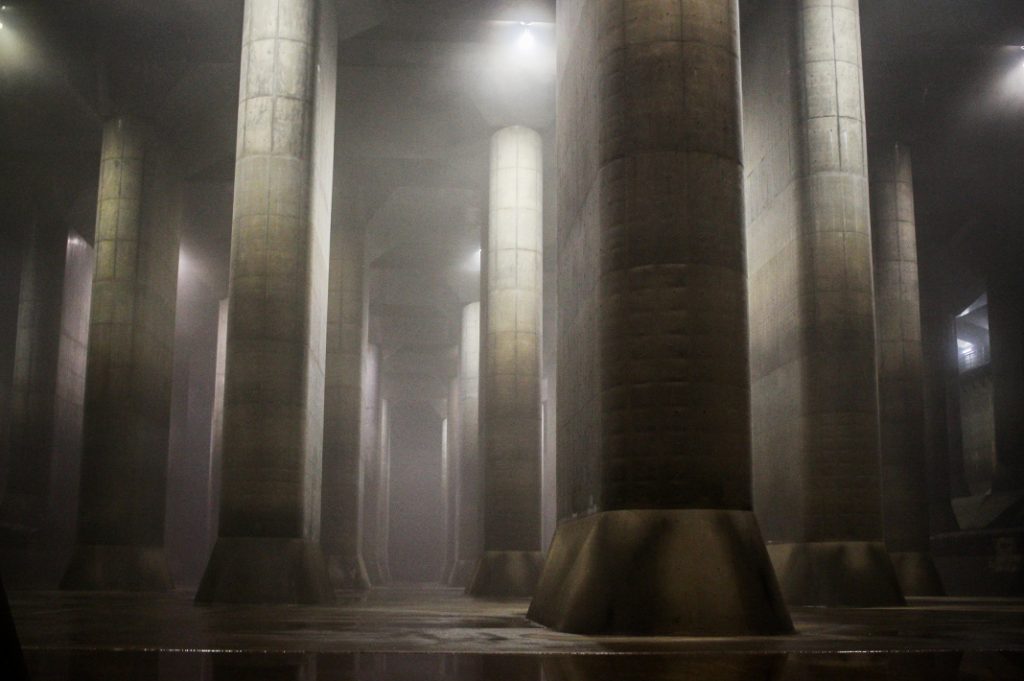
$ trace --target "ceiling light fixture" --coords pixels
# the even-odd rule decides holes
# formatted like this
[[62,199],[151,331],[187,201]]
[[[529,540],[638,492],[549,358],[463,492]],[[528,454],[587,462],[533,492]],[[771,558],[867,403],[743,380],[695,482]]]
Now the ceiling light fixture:
[[530,29],[530,22],[520,22],[520,25],[524,28],[517,42],[519,49],[526,51],[532,50],[534,48],[536,41],[534,36]]

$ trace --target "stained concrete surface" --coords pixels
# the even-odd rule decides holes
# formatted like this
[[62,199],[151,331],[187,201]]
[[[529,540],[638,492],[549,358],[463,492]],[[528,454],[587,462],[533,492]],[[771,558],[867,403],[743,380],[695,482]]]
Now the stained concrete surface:
[[338,606],[193,606],[188,592],[157,595],[32,592],[11,593],[11,607],[34,679],[191,679],[230,678],[526,680],[733,679],[1018,679],[1024,677],[1024,600],[913,599],[908,608],[850,609],[792,608],[796,635],[763,637],[680,638],[584,637],[548,631],[525,620],[527,600],[493,601],[465,598],[458,589],[402,587],[355,595],[339,594]]

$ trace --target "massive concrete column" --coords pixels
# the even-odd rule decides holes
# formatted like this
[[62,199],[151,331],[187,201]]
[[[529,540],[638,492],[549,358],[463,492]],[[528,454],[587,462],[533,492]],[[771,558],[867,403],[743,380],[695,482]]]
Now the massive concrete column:
[[456,500],[458,523],[456,543],[458,554],[455,566],[447,581],[452,586],[467,586],[480,557],[482,522],[479,439],[480,335],[480,302],[474,302],[463,307],[462,316],[459,372],[458,381],[459,415],[458,420],[460,453],[457,477],[457,496]]
[[544,625],[579,633],[726,635],[782,633],[792,630],[751,506],[749,391],[740,124],[738,10],[735,0],[569,0],[559,4],[559,237],[558,453],[561,518],[529,616]]
[[331,257],[328,298],[327,343],[323,465],[322,524],[321,542],[328,561],[329,572],[335,588],[363,590],[369,588],[369,580],[362,553],[362,510],[363,482],[361,449],[363,354],[366,331],[364,296],[364,231],[360,228],[336,223],[331,239]]
[[995,470],[993,474],[992,491],[998,494],[1024,494],[1024,306],[1021,302],[1024,297],[1024,288],[1021,284],[1019,270],[1007,275],[994,274],[988,281],[988,302],[991,346],[992,395],[996,452]]
[[333,593],[320,546],[321,478],[324,409],[328,278],[333,178],[337,39],[336,4],[328,0],[247,0],[245,6],[232,241],[224,419],[221,505],[218,540],[196,597],[198,602],[329,602]]
[[172,588],[163,548],[173,349],[182,200],[180,182],[169,167],[166,154],[153,144],[143,127],[128,117],[109,120],[104,127],[95,240],[96,262],[92,293],[87,369],[77,546],[61,583],[65,589],[164,590]]
[[497,131],[491,141],[490,216],[482,256],[486,259],[481,286],[484,302],[481,331],[480,426],[483,481],[483,552],[467,591],[474,596],[525,596],[533,593],[542,562],[540,542],[541,439],[540,380],[542,289],[543,161],[541,136],[535,131],[518,125]]
[[925,437],[924,382],[913,178],[910,153],[903,144],[886,144],[872,148],[870,183],[875,296],[884,526],[885,541],[905,595],[934,596],[943,595],[942,583],[930,555],[930,513],[928,463]]
[[755,501],[779,581],[788,603],[799,605],[900,605],[904,600],[883,542],[871,243],[858,0],[769,0],[744,16],[745,155],[747,159],[748,256],[750,284]]
[[44,523],[55,434],[55,415],[65,264],[68,248],[68,232],[60,225],[37,220],[31,228],[22,263],[18,305],[11,409],[10,458],[6,484],[0,504],[0,520],[5,538],[16,543],[27,543],[36,538]]
[[93,248],[59,220],[37,223],[31,230],[20,276],[13,382],[11,453],[0,510],[0,525],[3,538],[0,558],[9,586],[24,588],[53,588],[60,578],[74,542],[81,443],[89,311],[94,263]]

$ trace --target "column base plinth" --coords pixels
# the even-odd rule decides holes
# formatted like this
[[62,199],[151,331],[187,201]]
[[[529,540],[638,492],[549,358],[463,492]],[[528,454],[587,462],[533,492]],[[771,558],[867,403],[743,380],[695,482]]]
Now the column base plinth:
[[469,596],[484,598],[512,598],[533,596],[544,562],[543,554],[538,551],[485,551],[477,563],[466,591]]
[[893,564],[883,542],[832,541],[769,544],[768,550],[786,602],[790,606],[865,607],[892,607],[906,605]]
[[369,590],[371,586],[369,575],[362,557],[346,557],[328,553],[326,557],[328,574],[334,589],[364,591]]
[[75,546],[71,559],[60,583],[60,589],[78,591],[109,591],[162,592],[174,590],[163,546],[109,545],[80,544]]
[[911,597],[940,597],[946,595],[944,587],[936,566],[930,554],[926,552],[890,552],[891,559],[904,596]]
[[472,578],[478,561],[467,559],[457,561],[448,576],[446,582],[448,586],[465,588],[469,585]]
[[603,512],[562,524],[557,530],[528,618],[555,630],[579,634],[670,635],[711,636],[791,634],[793,626],[785,606],[753,512],[718,510],[632,510]]
[[252,538],[220,537],[216,544],[195,598],[196,603],[299,604],[329,604],[334,602],[334,593],[323,553],[318,543],[295,538]]

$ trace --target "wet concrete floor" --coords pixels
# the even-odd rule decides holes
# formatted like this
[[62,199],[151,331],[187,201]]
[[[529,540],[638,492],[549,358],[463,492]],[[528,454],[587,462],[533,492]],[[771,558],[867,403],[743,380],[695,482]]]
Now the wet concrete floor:
[[33,679],[92,680],[145,679],[199,681],[210,679],[288,679],[344,681],[611,681],[876,679],[951,680],[1010,679],[1024,681],[1024,601],[944,599],[914,600],[908,608],[856,610],[803,608],[792,611],[797,634],[779,637],[683,638],[580,637],[548,631],[526,620],[527,601],[474,601],[455,590],[436,588],[388,588],[357,596],[341,594],[337,605],[328,607],[260,606],[193,606],[189,592],[160,595],[17,592],[10,594],[13,614]]

